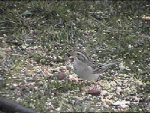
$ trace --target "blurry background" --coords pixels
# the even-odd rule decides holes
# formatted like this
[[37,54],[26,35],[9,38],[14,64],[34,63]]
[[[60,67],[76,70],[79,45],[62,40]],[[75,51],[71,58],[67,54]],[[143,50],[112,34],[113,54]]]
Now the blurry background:
[[[141,105],[138,102],[137,107],[127,109],[130,111],[136,111],[141,110],[146,111],[150,110],[147,103],[150,98],[149,91],[150,93],[150,21],[145,19],[145,16],[149,18],[150,5],[150,1],[113,1],[109,0],[95,1],[36,1],[25,0],[27,1],[0,1],[0,60],[1,64],[0,75],[0,95],[17,101],[28,107],[35,109],[38,111],[46,113],[51,110],[70,111],[82,111],[74,105],[72,105],[72,110],[68,110],[70,104],[68,101],[73,99],[68,97],[68,100],[61,101],[62,92],[70,90],[73,91],[84,84],[80,85],[67,82],[52,81],[51,77],[53,74],[53,69],[65,65],[66,55],[77,48],[86,51],[91,58],[97,62],[101,63],[115,61],[121,61],[121,69],[118,71],[122,74],[125,74],[132,77],[140,82],[140,86],[135,86],[140,95]],[[109,107],[109,109],[99,108],[101,109],[93,108],[97,111],[101,111],[114,110]],[[57,89],[57,91],[53,90]]]

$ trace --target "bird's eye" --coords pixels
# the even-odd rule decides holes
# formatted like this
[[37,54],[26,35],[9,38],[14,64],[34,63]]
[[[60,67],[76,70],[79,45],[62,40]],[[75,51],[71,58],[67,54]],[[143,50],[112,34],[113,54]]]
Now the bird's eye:
[[70,57],[70,61],[73,62],[74,62],[74,58],[72,57]]
[[80,54],[80,53],[76,53],[78,57]]
[[82,61],[85,61],[85,57],[84,56],[79,54],[78,56],[77,54],[77,58]]

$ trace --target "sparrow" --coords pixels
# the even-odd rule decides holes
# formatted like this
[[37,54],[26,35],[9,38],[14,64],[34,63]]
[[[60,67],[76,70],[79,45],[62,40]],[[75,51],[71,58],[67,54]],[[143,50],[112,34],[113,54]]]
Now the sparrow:
[[116,66],[117,63],[115,62],[116,63],[102,64],[97,64],[93,63],[85,53],[81,52],[75,52],[75,53],[71,58],[70,57],[73,68],[74,73],[78,75],[78,77],[79,77],[84,80],[93,81],[97,81],[99,78],[100,74],[104,72],[108,69],[113,66]]

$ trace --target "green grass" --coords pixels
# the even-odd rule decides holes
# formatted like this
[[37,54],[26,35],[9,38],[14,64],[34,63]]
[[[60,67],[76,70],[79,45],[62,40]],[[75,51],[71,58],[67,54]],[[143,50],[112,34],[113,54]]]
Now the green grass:
[[[102,62],[121,60],[131,69],[124,72],[128,75],[132,74],[137,79],[146,83],[146,85],[138,89],[139,93],[142,93],[148,97],[149,91],[149,66],[149,60],[150,52],[149,54],[150,44],[149,33],[148,29],[150,28],[149,23],[144,21],[141,17],[144,15],[149,15],[149,1],[85,1],[33,1],[27,0],[29,1],[0,1],[0,10],[1,14],[0,19],[0,37],[3,37],[0,43],[5,46],[1,48],[12,48],[12,51],[6,56],[9,60],[7,64],[8,66],[4,75],[1,76],[5,78],[5,87],[1,87],[0,95],[2,95],[14,100],[18,99],[19,102],[26,106],[37,110],[38,111],[45,113],[51,110],[61,109],[61,111],[84,111],[82,105],[74,105],[69,103],[69,97],[65,97],[65,93],[75,90],[76,96],[81,93],[80,90],[88,84],[78,84],[68,81],[51,80],[48,75],[44,75],[42,71],[36,70],[38,66],[32,62],[30,63],[27,61],[33,60],[42,68],[45,66],[52,69],[60,66],[65,65],[65,55],[71,51],[73,51],[78,48],[82,50],[84,49],[89,54],[91,58],[97,61]],[[33,73],[29,74],[28,72],[22,75],[22,71],[24,68],[28,70],[33,69]],[[37,85],[34,86],[40,88],[38,90],[31,85],[31,91],[28,89],[30,82]],[[94,111],[109,111],[113,110],[104,108],[100,110],[96,109]],[[46,101],[50,101],[53,106],[46,106]],[[139,111],[138,107],[136,108],[129,109],[129,111]],[[26,40],[28,40],[33,38],[33,43],[27,43]],[[93,111],[91,107],[87,107],[87,111]],[[58,95],[58,99],[52,94]],[[141,34],[147,35],[149,37],[145,37]],[[18,86],[13,86],[13,84],[17,84]],[[63,100],[63,98],[67,98],[68,100]],[[31,80],[27,80],[28,76]],[[0,52],[4,53],[1,49]],[[23,90],[22,87],[26,87]],[[20,92],[23,95],[19,95]],[[30,64],[32,65],[30,69]],[[25,93],[23,93],[25,89]]]

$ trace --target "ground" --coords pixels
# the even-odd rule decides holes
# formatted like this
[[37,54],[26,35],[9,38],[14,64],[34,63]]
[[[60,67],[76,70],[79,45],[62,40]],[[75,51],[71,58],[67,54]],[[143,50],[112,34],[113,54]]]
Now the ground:
[[[150,76],[150,60],[149,56],[150,44],[150,36],[149,32],[150,28],[149,13],[150,1],[109,1],[105,0],[101,1],[58,1],[29,1],[0,1],[0,10],[1,14],[0,19],[0,70],[0,95],[19,103],[38,112],[45,113],[57,111],[92,111],[96,112],[109,111],[150,111]],[[107,63],[115,61],[119,61],[120,65],[116,68],[101,74],[101,79],[96,82],[79,80],[75,78],[75,73],[68,68],[67,62],[69,54],[76,50],[83,50],[89,55],[92,60],[98,63]]]

